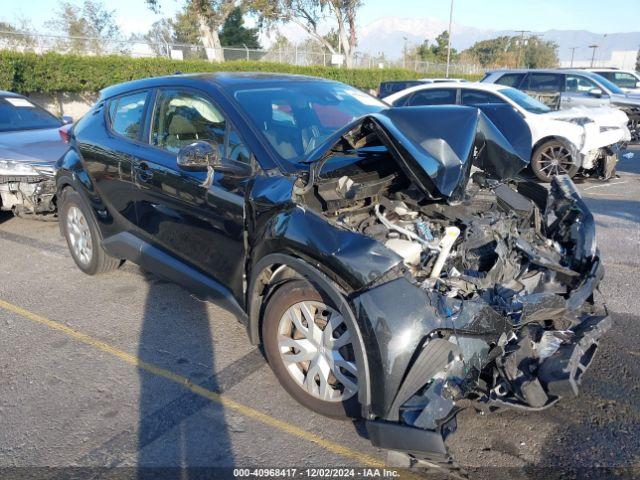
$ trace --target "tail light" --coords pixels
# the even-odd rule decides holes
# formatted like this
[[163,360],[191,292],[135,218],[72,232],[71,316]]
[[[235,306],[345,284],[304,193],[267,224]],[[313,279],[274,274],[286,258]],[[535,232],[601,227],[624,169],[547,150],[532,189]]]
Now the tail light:
[[72,125],[65,125],[61,127],[58,130],[60,137],[64,143],[70,143],[71,136],[70,131],[72,127]]

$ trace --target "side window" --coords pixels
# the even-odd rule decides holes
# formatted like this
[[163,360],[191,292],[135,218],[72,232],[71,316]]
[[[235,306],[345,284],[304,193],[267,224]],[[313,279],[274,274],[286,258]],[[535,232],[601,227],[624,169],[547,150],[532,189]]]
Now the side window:
[[221,157],[223,153],[226,127],[225,118],[211,102],[199,94],[178,90],[161,90],[157,97],[153,119],[150,143],[155,146],[176,154],[182,148],[196,141],[207,141],[219,147]]
[[408,106],[442,105],[456,105],[456,89],[433,89],[431,90],[422,90],[415,93],[407,103]]
[[560,92],[561,88],[561,80],[562,76],[558,74],[548,73],[533,73],[529,75],[527,86],[525,82],[526,89],[537,92],[554,93]]
[[495,104],[502,104],[506,103],[502,99],[491,93],[479,91],[469,90],[462,90],[462,94],[461,97],[463,106],[464,105]]
[[148,96],[148,92],[140,92],[124,96],[111,100],[109,106],[109,117],[111,129],[115,132],[121,135],[134,140],[139,138],[142,125],[145,104]]
[[513,73],[509,74],[505,74],[498,78],[495,83],[498,84],[512,87],[517,88],[521,82],[525,74],[523,73]]
[[597,84],[591,80],[585,77],[577,75],[567,75],[565,85],[565,91],[571,93],[586,93],[595,88],[599,88]]
[[229,131],[226,158],[233,161],[242,163],[249,164],[251,159],[250,152],[240,138],[238,134],[234,128],[230,128]]
[[635,88],[638,81],[634,76],[628,73],[620,72],[615,72],[615,78],[614,83],[620,87],[625,88]]

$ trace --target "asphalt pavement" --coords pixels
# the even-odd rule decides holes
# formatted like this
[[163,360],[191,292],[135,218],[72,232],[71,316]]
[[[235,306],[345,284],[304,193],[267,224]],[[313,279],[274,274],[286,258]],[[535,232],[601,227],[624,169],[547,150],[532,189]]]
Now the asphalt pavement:
[[[56,223],[25,220],[6,215],[0,216],[0,478],[21,472],[65,476],[70,470],[49,470],[53,467],[130,467],[129,473],[145,467],[382,467],[387,454],[371,446],[361,423],[333,420],[316,415],[297,404],[282,390],[259,350],[249,344],[244,327],[228,312],[196,299],[179,286],[163,281],[129,263],[114,273],[88,278],[75,267]],[[640,150],[621,160],[617,178],[609,182],[581,181],[576,182],[596,217],[598,241],[607,271],[601,290],[614,322],[584,380],[580,397],[566,399],[545,412],[532,413],[511,410],[483,416],[468,410],[458,416],[458,431],[448,439],[451,453],[472,479],[505,477],[536,478],[571,470],[596,477],[612,468],[640,473],[640,184]],[[174,472],[176,478],[192,478],[193,472]],[[26,467],[30,469],[4,470],[11,467]]]

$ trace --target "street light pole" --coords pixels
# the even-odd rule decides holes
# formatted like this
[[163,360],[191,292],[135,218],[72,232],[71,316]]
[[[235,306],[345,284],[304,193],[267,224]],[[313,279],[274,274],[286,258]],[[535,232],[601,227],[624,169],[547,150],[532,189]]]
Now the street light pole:
[[403,39],[404,39],[403,56],[403,69],[406,69],[407,48],[407,43],[408,37],[404,36]]
[[590,46],[588,47],[593,49],[591,63],[591,68],[593,68],[595,59],[596,49],[600,46],[598,45],[594,44],[592,45],[588,45]]
[[448,35],[447,59],[446,69],[446,73],[445,78],[449,78],[450,63],[451,53],[451,48],[452,26],[452,20],[453,14],[454,0],[451,0],[450,13],[450,17]]
[[521,31],[516,31],[516,33],[520,33],[520,42],[518,50],[518,57],[517,66],[519,67],[521,66],[522,56],[522,51],[524,44],[525,39],[524,38],[525,34],[531,33],[531,31],[525,30],[519,30]]
[[572,51],[571,58],[570,67],[573,68],[574,58],[575,50],[579,47],[570,47],[571,51]]

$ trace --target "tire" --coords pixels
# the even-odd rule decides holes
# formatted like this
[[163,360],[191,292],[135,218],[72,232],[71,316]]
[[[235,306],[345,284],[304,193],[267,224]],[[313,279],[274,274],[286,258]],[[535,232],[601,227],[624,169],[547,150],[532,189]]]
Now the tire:
[[579,168],[574,162],[573,155],[570,148],[564,142],[556,140],[549,140],[540,145],[533,153],[531,163],[531,168],[534,174],[540,181],[549,183],[555,175],[565,174],[572,178],[578,172]]
[[[357,388],[357,366],[355,362],[355,344],[348,340],[356,336],[351,334],[337,309],[314,287],[306,281],[294,280],[279,287],[270,297],[264,313],[262,325],[262,340],[267,360],[283,388],[298,402],[309,409],[325,416],[337,418],[356,418],[360,416]],[[309,329],[311,315],[314,327]],[[292,359],[286,362],[285,357]]]
[[62,194],[59,209],[59,217],[63,234],[66,240],[71,255],[79,269],[89,275],[96,275],[117,269],[122,264],[121,260],[109,256],[102,247],[95,219],[90,211],[85,206],[79,194],[68,187]]

